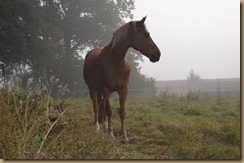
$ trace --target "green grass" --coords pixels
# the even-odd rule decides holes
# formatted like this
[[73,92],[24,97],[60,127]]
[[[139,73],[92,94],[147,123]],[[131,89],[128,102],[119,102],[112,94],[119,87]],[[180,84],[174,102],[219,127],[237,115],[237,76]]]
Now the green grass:
[[188,101],[186,96],[179,97],[175,96],[162,96],[152,97],[128,96],[126,103],[126,123],[127,133],[131,143],[125,144],[121,143],[120,122],[118,111],[119,107],[118,97],[112,97],[111,104],[113,112],[112,121],[114,132],[116,139],[112,140],[108,134],[102,131],[96,132],[95,128],[92,123],[94,117],[91,100],[89,98],[75,99],[67,99],[62,102],[64,112],[60,111],[60,101],[49,98],[44,94],[30,93],[19,93],[13,92],[7,95],[1,94],[0,103],[0,126],[1,130],[0,139],[0,158],[7,159],[31,159],[35,158],[50,159],[202,159],[206,160],[218,159],[228,159],[235,160],[241,158],[240,147],[240,95],[230,95],[222,93],[221,98],[213,94],[201,94],[195,99]]

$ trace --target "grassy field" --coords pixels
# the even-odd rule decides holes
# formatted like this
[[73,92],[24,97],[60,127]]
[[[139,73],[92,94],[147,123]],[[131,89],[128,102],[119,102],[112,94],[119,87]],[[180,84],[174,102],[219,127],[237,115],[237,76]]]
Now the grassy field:
[[165,95],[148,97],[136,96],[128,96],[126,104],[126,112],[127,116],[126,121],[128,137],[130,141],[128,145],[121,142],[120,125],[120,121],[118,113],[118,96],[112,97],[111,102],[113,113],[112,122],[116,139],[112,140],[108,134],[103,131],[97,132],[92,124],[93,120],[93,113],[91,100],[89,98],[58,100],[52,99],[47,93],[23,93],[11,92],[5,96],[3,92],[0,97],[0,158],[7,159],[178,159],[202,159],[206,160],[219,159],[223,160],[226,159],[236,160],[241,158],[241,153],[240,126],[241,122],[240,113],[241,106],[240,97],[240,93],[235,93],[229,94],[221,92],[221,94],[200,93],[190,94],[190,96],[179,96]]

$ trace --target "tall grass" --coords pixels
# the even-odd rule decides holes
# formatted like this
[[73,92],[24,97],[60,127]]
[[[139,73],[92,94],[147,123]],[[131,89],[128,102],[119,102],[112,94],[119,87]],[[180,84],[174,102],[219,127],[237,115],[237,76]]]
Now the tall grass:
[[107,132],[102,131],[97,132],[93,124],[93,112],[91,100],[89,98],[77,99],[66,99],[62,101],[58,99],[54,99],[49,96],[48,92],[42,93],[20,93],[12,91],[8,95],[1,93],[0,110],[0,125],[1,129],[0,140],[0,157],[6,159],[84,159],[178,159],[188,159],[221,160],[225,159],[232,160],[239,160],[241,156],[240,151],[241,146],[240,142],[240,98],[239,94],[227,94],[222,92],[219,97],[218,94],[200,93],[195,97],[189,100],[188,96],[181,96],[167,95],[147,97],[139,96],[128,96],[126,103],[126,121],[127,133],[130,140],[130,144],[122,144],[121,140],[118,97],[114,97],[110,100],[113,112],[112,123],[116,139],[112,140]]
[[[46,142],[49,136],[55,125],[66,110],[60,112],[61,103],[57,101],[50,97],[52,86],[56,84],[57,80],[51,77],[50,82],[47,89],[44,93],[38,92],[23,92],[17,91],[13,89],[9,92],[2,91],[0,95],[1,98],[0,103],[0,116],[1,114],[0,123],[1,132],[0,137],[0,157],[7,159],[18,159],[37,158],[41,158],[45,155],[44,151],[48,149],[49,145]],[[53,140],[49,143],[52,143],[57,138],[53,137]]]

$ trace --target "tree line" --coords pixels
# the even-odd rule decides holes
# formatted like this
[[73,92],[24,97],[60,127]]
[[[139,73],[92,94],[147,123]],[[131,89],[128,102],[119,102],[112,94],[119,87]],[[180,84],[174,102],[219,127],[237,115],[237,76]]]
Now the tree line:
[[[21,79],[21,87],[24,89],[39,89],[45,87],[53,75],[59,79],[60,83],[67,84],[73,96],[80,96],[86,88],[82,74],[83,64],[86,51],[94,47],[103,47],[110,42],[114,30],[124,23],[126,19],[133,19],[132,11],[135,7],[134,0],[119,1],[109,0],[101,0],[97,1],[85,0],[19,0],[0,0],[0,61],[5,62],[6,74],[19,76]],[[135,51],[129,51],[127,56],[131,66],[131,72],[129,88],[154,88],[155,79],[141,74],[140,67],[138,61],[142,60],[141,55],[137,55]]]

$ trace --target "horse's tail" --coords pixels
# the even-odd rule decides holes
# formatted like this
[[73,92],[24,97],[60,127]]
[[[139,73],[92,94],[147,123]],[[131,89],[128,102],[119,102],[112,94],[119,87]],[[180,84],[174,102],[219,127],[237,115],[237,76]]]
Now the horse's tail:
[[102,92],[98,91],[97,94],[97,99],[99,107],[98,120],[99,123],[102,123],[104,121],[104,117],[103,119],[105,113],[104,104],[104,100],[102,94]]

